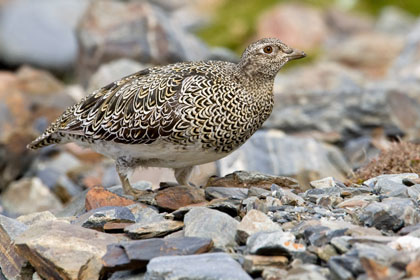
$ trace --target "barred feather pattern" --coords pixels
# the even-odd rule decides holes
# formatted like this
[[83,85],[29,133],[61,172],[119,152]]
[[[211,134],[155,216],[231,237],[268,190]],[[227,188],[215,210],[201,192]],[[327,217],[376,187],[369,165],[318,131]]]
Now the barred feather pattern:
[[127,144],[151,144],[158,140],[184,146],[200,144],[203,150],[211,150],[218,153],[229,153],[244,143],[262,124],[269,116],[273,108],[272,83],[265,87],[261,84],[258,90],[246,89],[235,74],[237,70],[237,64],[218,61],[179,63],[166,66],[146,69],[121,79],[92,93],[73,106],[68,108],[43,134],[31,143],[29,147],[35,149],[51,144],[74,140],[94,144],[99,141],[103,141]]

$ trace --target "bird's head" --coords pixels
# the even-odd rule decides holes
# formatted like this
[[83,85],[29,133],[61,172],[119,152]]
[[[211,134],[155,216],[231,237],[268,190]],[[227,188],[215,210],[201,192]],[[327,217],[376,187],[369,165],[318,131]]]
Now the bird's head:
[[263,75],[268,78],[274,78],[284,64],[291,60],[302,58],[306,56],[305,52],[291,48],[276,38],[264,38],[253,43],[248,46],[242,55],[238,66],[250,77]]

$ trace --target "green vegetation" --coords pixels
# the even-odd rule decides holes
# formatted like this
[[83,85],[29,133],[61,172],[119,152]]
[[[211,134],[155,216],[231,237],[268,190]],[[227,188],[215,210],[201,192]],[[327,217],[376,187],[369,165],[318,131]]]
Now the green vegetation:
[[358,0],[356,6],[356,10],[364,11],[376,15],[380,12],[383,7],[388,6],[395,6],[400,8],[416,16],[420,15],[420,0],[379,0],[381,1],[375,0]]

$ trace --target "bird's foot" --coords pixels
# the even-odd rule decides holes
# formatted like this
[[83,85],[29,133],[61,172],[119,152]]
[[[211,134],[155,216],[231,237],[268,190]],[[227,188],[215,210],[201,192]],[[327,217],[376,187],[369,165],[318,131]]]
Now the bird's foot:
[[131,188],[125,192],[125,194],[133,196],[135,199],[136,200],[140,200],[140,199],[145,197],[151,194],[152,192],[152,190],[142,190]]

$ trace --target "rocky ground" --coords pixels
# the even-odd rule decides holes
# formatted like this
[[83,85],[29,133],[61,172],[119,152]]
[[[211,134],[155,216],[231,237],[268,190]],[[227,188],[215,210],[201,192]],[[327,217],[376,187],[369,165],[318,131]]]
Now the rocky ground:
[[[295,179],[247,172],[236,172],[221,178],[212,176],[205,188],[163,185],[139,202],[123,195],[121,186],[107,188],[93,187],[79,195],[58,212],[43,211],[20,216],[15,219],[0,215],[0,265],[3,279],[265,279],[413,279],[420,276],[420,177],[412,173],[377,176],[366,181],[361,185],[346,185],[330,177],[311,182],[312,189],[304,191]],[[137,184],[138,188],[150,190],[150,186]]]
[[305,5],[279,4],[262,15],[256,24],[255,38],[274,36],[308,53],[306,64],[281,71],[274,87],[275,108],[272,115],[260,130],[240,149],[220,161],[202,166],[195,171],[192,181],[198,188],[161,183],[175,181],[171,171],[164,169],[138,170],[131,179],[139,189],[150,189],[150,194],[139,202],[123,196],[113,162],[95,153],[72,144],[48,148],[35,152],[26,150],[26,145],[45,129],[63,110],[94,90],[119,78],[147,67],[179,61],[208,59],[237,60],[237,55],[224,48],[208,46],[192,32],[209,18],[196,1],[189,1],[45,0],[36,4],[31,0],[0,0],[0,155],[0,279],[94,279],[98,278],[125,279],[397,279],[420,277],[420,209],[420,161],[416,149],[394,150],[386,163],[372,163],[362,176],[349,178],[349,174],[393,147],[391,142],[397,139],[417,142],[420,137],[420,21],[400,10],[386,7],[376,19],[333,8],[324,11]]

